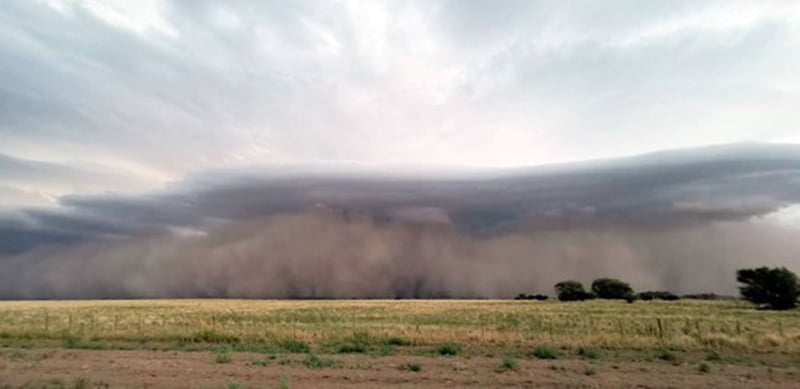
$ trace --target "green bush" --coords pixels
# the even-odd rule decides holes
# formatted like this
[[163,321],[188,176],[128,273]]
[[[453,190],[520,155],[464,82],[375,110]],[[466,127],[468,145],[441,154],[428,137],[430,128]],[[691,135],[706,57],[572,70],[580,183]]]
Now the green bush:
[[638,298],[644,301],[657,300],[673,301],[681,299],[680,297],[670,292],[666,291],[645,291],[647,292],[642,292],[637,295]]
[[533,350],[532,355],[538,359],[542,359],[553,360],[558,358],[557,353],[553,350],[549,348],[545,347],[538,347]]
[[400,337],[389,337],[387,338],[383,338],[381,341],[382,344],[390,346],[408,346],[412,344],[412,342],[408,339]]
[[291,353],[307,353],[311,350],[308,344],[304,342],[296,340],[286,340],[280,343],[281,348]]
[[367,345],[360,343],[347,343],[339,344],[336,350],[337,353],[365,353],[370,350]]
[[408,364],[401,365],[400,369],[402,370],[406,370],[414,372],[418,372],[422,370],[422,368],[421,364],[417,363],[406,363]]
[[457,355],[461,352],[462,348],[461,344],[449,342],[451,343],[447,343],[440,345],[437,349],[437,354],[444,356],[453,356]]
[[308,354],[303,361],[303,365],[307,367],[307,368],[316,369],[328,368],[333,367],[337,365],[337,361],[330,359],[319,357],[313,354]]
[[598,350],[591,348],[584,347],[580,347],[577,352],[577,354],[587,359],[597,359],[601,358],[600,352]]
[[517,370],[518,366],[518,361],[515,359],[510,357],[506,357],[504,358],[503,358],[500,365],[497,370],[498,372],[513,371]]
[[186,340],[190,342],[198,343],[202,342],[207,343],[237,343],[242,342],[240,338],[236,336],[225,334],[220,333],[214,330],[206,330],[195,333]]
[[229,346],[225,346],[217,349],[215,353],[214,361],[218,364],[229,363],[231,362],[231,350],[232,350]]
[[663,350],[658,354],[657,358],[664,361],[675,362],[678,360],[678,356],[672,352],[668,350]]

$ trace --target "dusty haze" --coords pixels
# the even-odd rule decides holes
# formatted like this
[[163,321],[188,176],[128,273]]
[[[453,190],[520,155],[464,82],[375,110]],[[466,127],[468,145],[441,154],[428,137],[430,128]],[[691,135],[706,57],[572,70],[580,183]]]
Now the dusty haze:
[[778,265],[797,269],[800,250],[797,225],[774,218],[800,197],[800,159],[796,149],[762,144],[692,150],[585,164],[464,174],[451,172],[397,174],[358,172],[255,170],[201,174],[164,191],[137,196],[100,196],[62,199],[66,210],[30,209],[7,220],[5,230],[30,237],[30,244],[11,248],[0,260],[0,298],[210,297],[297,298],[356,298],[509,297],[519,293],[549,293],[557,281],[574,278],[585,281],[606,276],[623,278],[639,289],[666,289],[680,293],[699,292],[736,293],[735,270],[741,266]]

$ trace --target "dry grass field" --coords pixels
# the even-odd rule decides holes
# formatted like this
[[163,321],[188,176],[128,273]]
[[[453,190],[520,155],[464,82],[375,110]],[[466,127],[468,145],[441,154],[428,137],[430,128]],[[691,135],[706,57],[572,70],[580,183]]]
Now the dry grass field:
[[[408,387],[475,386],[543,386],[736,387],[760,386],[793,387],[800,384],[800,310],[778,312],[758,310],[744,301],[640,301],[630,304],[620,301],[555,302],[488,300],[107,300],[99,301],[0,301],[0,387],[94,387],[223,387],[239,376],[242,385],[229,387],[262,387],[265,379],[273,387],[286,380],[296,383],[292,387],[372,387],[390,384]],[[205,379],[183,380],[178,366],[189,371],[203,371]],[[653,382],[651,373],[662,377]]]
[[92,341],[211,343],[227,341],[268,344],[289,340],[296,340],[319,346],[345,341],[355,333],[370,338],[402,337],[416,346],[430,346],[445,342],[458,342],[468,347],[529,347],[534,346],[567,347],[594,347],[616,349],[644,349],[656,347],[690,351],[726,349],[762,353],[800,353],[800,311],[773,312],[756,310],[752,305],[738,301],[708,301],[644,302],[594,301],[571,303],[494,300],[109,300],[97,301],[0,301],[0,339],[61,340],[75,337]]

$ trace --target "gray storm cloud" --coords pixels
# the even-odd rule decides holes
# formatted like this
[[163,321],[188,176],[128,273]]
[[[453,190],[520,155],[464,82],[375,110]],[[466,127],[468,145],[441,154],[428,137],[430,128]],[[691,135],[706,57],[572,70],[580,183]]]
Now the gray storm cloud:
[[27,209],[4,217],[0,238],[6,253],[0,257],[0,298],[113,297],[506,297],[522,292],[549,292],[555,282],[567,278],[590,279],[603,276],[622,277],[642,289],[668,289],[678,292],[735,292],[734,272],[737,267],[761,265],[798,266],[798,228],[774,223],[763,217],[800,202],[800,149],[796,146],[750,144],[659,153],[632,158],[527,169],[472,171],[408,171],[400,173],[314,167],[197,173],[174,187],[140,196],[64,197],[61,209]]

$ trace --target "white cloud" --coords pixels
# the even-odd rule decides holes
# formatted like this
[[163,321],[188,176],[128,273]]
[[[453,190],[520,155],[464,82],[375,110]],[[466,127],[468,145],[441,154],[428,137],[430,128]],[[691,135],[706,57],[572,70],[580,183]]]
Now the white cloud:
[[[43,2],[7,1],[0,5],[0,89],[0,144],[7,155],[56,163],[99,164],[155,185],[197,169],[217,166],[340,160],[382,163],[481,165],[519,165],[623,155],[660,149],[739,141],[800,139],[800,117],[794,113],[800,102],[800,5],[793,2],[551,2],[507,1],[502,8],[488,1],[315,1],[265,2],[54,0]],[[97,186],[115,190],[117,183]]]

